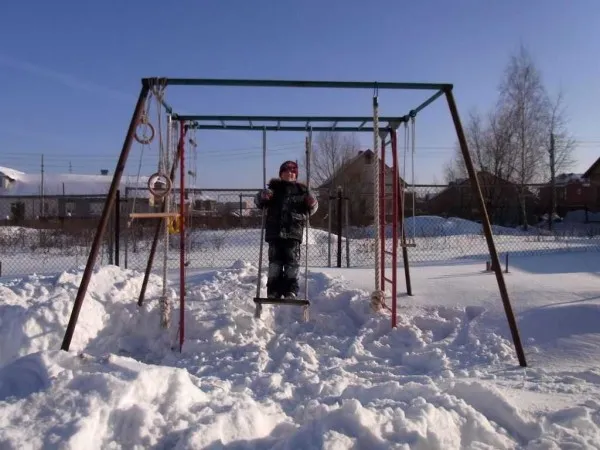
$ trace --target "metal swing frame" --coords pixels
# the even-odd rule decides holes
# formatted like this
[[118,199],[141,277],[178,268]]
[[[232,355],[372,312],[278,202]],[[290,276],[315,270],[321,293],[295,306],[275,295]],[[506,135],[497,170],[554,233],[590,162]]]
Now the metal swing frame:
[[[448,83],[377,82],[369,81],[318,81],[195,78],[175,78],[154,77],[142,78],[140,91],[114,172],[102,213],[92,244],[61,347],[62,350],[68,351],[83,302],[101,246],[129,154],[136,129],[142,115],[145,100],[153,86],[197,86],[242,87],[264,87],[366,89],[374,91],[374,117],[255,116],[195,115],[179,115],[161,98],[161,104],[174,121],[180,121],[182,129],[231,130],[296,131],[349,131],[374,133],[374,159],[378,160],[379,144],[378,121],[397,124],[407,117],[414,116],[441,96],[446,98],[464,161],[482,218],[482,223],[492,264],[518,359],[521,366],[527,365],[515,318],[500,263],[487,210],[453,94],[453,85]],[[377,94],[380,90],[418,90],[435,91],[432,95],[407,115],[392,117],[378,117],[375,113],[377,106]],[[377,238],[375,262],[377,288],[379,284],[379,241]],[[379,202],[374,197],[374,221],[378,222]],[[377,170],[373,177],[378,195]],[[261,126],[256,122],[270,122]],[[183,328],[180,337],[183,344]],[[184,167],[182,156],[180,167]],[[228,122],[242,122],[236,125]],[[396,302],[395,296],[391,301]]]

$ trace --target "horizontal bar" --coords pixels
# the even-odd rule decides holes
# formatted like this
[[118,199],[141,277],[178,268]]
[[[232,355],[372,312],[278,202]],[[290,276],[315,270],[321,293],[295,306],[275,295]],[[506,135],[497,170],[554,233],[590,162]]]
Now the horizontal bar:
[[440,89],[439,91],[434,94],[428,99],[420,105],[415,109],[410,111],[409,115],[413,117],[417,114],[423,109],[432,103],[438,98],[442,95],[444,94],[444,90]]
[[395,254],[393,252],[388,250],[384,250],[384,253],[387,254],[391,255]]
[[[233,86],[240,87],[244,86],[251,87],[285,87],[308,88],[338,88],[371,89],[396,89],[419,90],[438,90],[451,88],[453,86],[448,83],[427,83],[405,82],[351,81],[318,81],[296,80],[275,80],[253,79],[222,79],[200,78],[165,78],[167,79],[157,79],[170,85],[189,86]],[[142,83],[153,83],[154,78],[143,78]]]
[[133,219],[136,218],[140,219],[151,218],[157,218],[178,217],[179,215],[180,214],[175,212],[171,213],[162,213],[156,212],[158,213],[132,213],[128,216]]
[[262,131],[263,129],[267,131],[300,131],[304,132],[309,130],[316,131],[356,132],[372,132],[374,131],[372,127],[364,127],[362,128],[345,126],[347,127],[319,126],[276,126],[278,125],[264,126],[236,125],[227,126],[229,125],[208,125],[190,124],[189,129],[206,130],[229,130],[233,131],[246,130]]
[[[246,116],[242,115],[175,115],[172,119],[182,121],[237,121],[274,122],[372,122],[374,117],[352,116],[270,116],[250,115]],[[408,120],[408,116],[401,116],[399,117],[381,117],[377,120],[381,122],[402,122]]]

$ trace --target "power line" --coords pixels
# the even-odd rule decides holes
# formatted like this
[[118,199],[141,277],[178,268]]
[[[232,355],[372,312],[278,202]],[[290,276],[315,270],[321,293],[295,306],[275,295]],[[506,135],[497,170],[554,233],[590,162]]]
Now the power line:
[[[62,154],[56,155],[44,153],[46,159],[55,162],[64,162],[68,163],[73,160],[82,159],[96,161],[116,161],[119,155],[93,155],[71,154]],[[235,152],[231,152],[226,149],[220,149],[203,152],[199,150],[199,156],[206,158],[224,158],[242,156],[259,156],[261,152],[248,150]],[[444,154],[449,151],[456,150],[456,146],[416,146],[417,157],[419,154],[434,155]],[[18,153],[4,153],[0,158],[3,159],[14,159],[21,160],[28,159],[33,156],[38,156],[42,153],[34,153],[20,152]],[[280,153],[295,149],[294,146],[285,147],[283,146],[275,146],[270,148],[270,152],[276,152]],[[594,150],[600,147],[600,140],[596,143],[590,143],[583,146],[580,145],[577,149],[584,150]],[[298,148],[299,152],[302,149]],[[150,154],[145,155],[150,157]]]

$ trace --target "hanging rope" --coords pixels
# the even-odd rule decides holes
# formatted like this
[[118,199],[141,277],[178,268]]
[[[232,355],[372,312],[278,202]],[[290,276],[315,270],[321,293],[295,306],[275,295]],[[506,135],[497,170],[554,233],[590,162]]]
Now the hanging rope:
[[[306,181],[307,189],[310,190],[310,173],[311,165],[312,143],[312,127],[310,127],[305,141],[306,151]],[[309,241],[310,215],[307,213],[306,226],[305,255],[305,267],[304,290],[304,298],[308,300],[308,263]],[[308,306],[303,306],[303,318],[306,322],[308,319]]]
[[[130,213],[135,213],[136,202],[138,195],[139,184],[140,178],[144,152],[145,149],[149,144],[152,140],[154,136],[154,129],[147,119],[150,114],[152,92],[150,90],[146,103],[146,109],[142,113],[142,117],[140,123],[148,125],[152,128],[152,139],[148,140],[135,139],[142,144],[141,148],[135,185],[134,188],[134,196]],[[133,219],[130,218],[127,223],[127,227],[131,227]]]
[[380,239],[379,196],[380,190],[379,181],[379,157],[378,150],[380,145],[379,138],[379,128],[378,93],[378,89],[376,85],[374,92],[373,99],[373,170],[373,185],[374,189],[373,204],[373,216],[375,232],[374,258],[375,268],[375,291],[379,293],[380,287]]
[[[257,277],[256,294],[256,298],[260,298],[261,277],[264,247],[264,241],[266,217],[266,208],[262,208],[261,230],[260,241]],[[266,188],[267,183],[266,178],[266,163],[267,141],[266,127],[263,127],[262,134],[262,151],[263,185],[263,189]],[[260,318],[262,310],[262,305],[257,302],[255,312],[255,318]]]

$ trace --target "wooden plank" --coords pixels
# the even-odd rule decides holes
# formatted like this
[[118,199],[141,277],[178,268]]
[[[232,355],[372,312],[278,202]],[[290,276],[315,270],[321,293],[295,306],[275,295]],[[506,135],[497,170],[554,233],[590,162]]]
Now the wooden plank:
[[132,213],[128,216],[133,219],[157,218],[178,217],[179,217],[179,213],[175,212],[166,213],[156,212],[152,212],[150,213]]
[[291,305],[306,306],[310,305],[310,301],[305,299],[287,299],[265,298],[255,297],[254,302],[258,304],[262,304],[285,305]]

